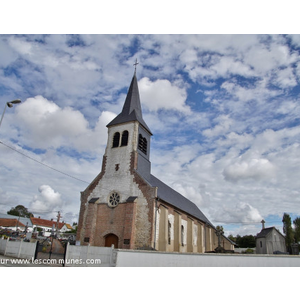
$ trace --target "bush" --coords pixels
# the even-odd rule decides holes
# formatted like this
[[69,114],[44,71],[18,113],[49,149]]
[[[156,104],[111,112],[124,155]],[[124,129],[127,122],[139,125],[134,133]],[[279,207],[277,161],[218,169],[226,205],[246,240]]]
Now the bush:
[[248,254],[253,254],[254,252],[254,250],[249,248],[248,249],[243,252],[243,253]]

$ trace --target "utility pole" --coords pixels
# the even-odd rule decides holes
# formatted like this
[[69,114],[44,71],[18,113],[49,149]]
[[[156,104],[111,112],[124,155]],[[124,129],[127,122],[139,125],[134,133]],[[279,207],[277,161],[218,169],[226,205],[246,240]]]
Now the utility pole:
[[60,211],[58,211],[57,219],[56,228],[56,237],[58,237],[59,223],[59,222],[61,215],[60,216]]

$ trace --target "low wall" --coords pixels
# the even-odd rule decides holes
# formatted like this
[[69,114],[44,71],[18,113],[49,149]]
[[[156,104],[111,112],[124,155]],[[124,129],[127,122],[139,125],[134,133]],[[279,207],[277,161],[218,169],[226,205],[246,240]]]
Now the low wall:
[[[107,247],[79,246],[68,245],[66,251],[65,266],[74,267],[300,267],[300,255],[275,255],[223,254],[215,254],[171,253],[154,251],[132,250],[117,249]],[[0,239],[0,254],[19,258],[32,259],[34,256],[36,248],[36,243],[31,243],[20,241],[11,241]]]
[[116,267],[300,267],[300,256],[284,255],[261,255],[217,254],[168,253],[162,252],[139,251],[121,250],[114,250],[117,252]]
[[11,241],[3,239],[0,239],[0,254],[7,256],[15,257],[19,258],[30,259],[34,258],[34,256],[36,248],[36,243],[32,243],[20,241]]
[[114,258],[116,254],[113,248],[105,247],[86,246],[82,246],[68,245],[67,248],[65,260],[65,266],[80,267],[106,267],[115,266]]

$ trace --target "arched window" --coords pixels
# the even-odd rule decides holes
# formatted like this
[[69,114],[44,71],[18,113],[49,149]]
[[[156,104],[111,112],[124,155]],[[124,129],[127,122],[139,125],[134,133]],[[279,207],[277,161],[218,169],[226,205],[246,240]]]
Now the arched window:
[[171,242],[171,224],[169,220],[168,222],[168,243],[170,246]]
[[113,137],[113,147],[112,145],[113,149],[115,147],[119,147],[120,135],[120,133],[118,132],[116,132]]
[[140,134],[139,135],[138,149],[142,151],[145,154],[147,154],[147,139]]
[[181,225],[181,243],[183,247],[184,245],[184,227],[185,226]]
[[128,136],[129,134],[127,130],[126,130],[122,133],[121,146],[127,146],[128,142]]

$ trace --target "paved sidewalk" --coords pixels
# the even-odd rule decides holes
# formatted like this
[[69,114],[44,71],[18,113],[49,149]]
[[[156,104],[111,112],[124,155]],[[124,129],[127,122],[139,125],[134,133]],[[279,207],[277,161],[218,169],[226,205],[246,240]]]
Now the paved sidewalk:
[[0,255],[0,267],[63,267],[61,266],[63,265],[58,263],[57,259],[45,259],[47,258],[34,260],[32,259],[28,259],[18,258]]

